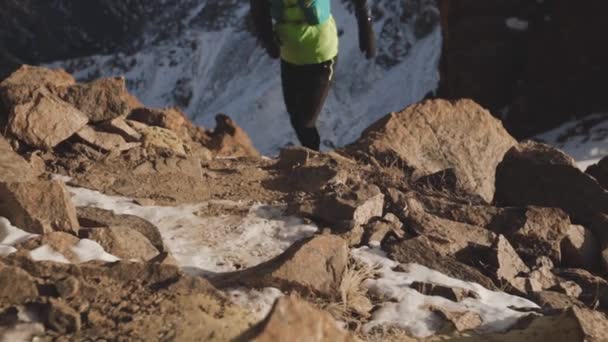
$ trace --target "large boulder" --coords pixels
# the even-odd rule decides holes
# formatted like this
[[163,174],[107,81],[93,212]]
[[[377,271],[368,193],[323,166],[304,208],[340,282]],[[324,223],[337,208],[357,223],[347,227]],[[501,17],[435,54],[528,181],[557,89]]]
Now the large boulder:
[[76,133],[77,137],[92,146],[102,151],[108,152],[115,151],[121,152],[142,145],[139,143],[128,143],[121,134],[110,133],[99,130],[91,126],[85,126]]
[[31,146],[42,149],[49,150],[70,137],[88,123],[88,119],[85,114],[46,90],[42,89],[34,92],[28,102],[14,106],[10,111],[9,128],[10,132],[20,140]]
[[116,78],[109,78],[101,79],[85,84],[74,85],[67,88],[62,95],[62,99],[85,113],[89,120],[94,123],[113,119],[117,117],[126,117],[129,113],[130,109],[129,102],[129,97],[124,78],[118,77]]
[[364,131],[361,138],[347,149],[353,153],[364,153],[387,165],[399,164],[411,169],[418,176],[425,176],[447,169],[454,169],[462,187],[472,193],[480,196],[488,202],[494,197],[495,169],[505,153],[517,143],[505,130],[499,120],[495,119],[489,112],[470,100],[451,102],[443,100],[433,100],[415,104],[398,113],[391,113]]
[[305,342],[321,342],[325,341],[348,342],[354,342],[358,340],[348,332],[340,328],[337,322],[327,313],[319,310],[315,308],[310,304],[294,296],[289,296],[278,299],[269,315],[266,319],[239,338],[238,341],[250,341],[267,342],[282,341]]
[[281,255],[269,261],[245,270],[222,275],[212,280],[215,285],[221,287],[231,287],[237,285],[244,285],[250,287],[276,287],[286,292],[295,291],[306,294],[314,294],[332,298],[338,296],[342,278],[347,266],[349,254],[348,244],[341,238],[334,235],[321,235],[297,242]]
[[596,214],[604,212],[608,213],[608,191],[604,190],[595,179],[579,170],[575,165],[574,160],[562,152],[545,144],[528,141],[512,148],[505,156],[496,171],[496,191],[495,202],[502,206],[523,206],[532,205],[561,208],[570,215],[573,221],[580,224],[589,225]]
[[495,202],[499,205],[507,205],[519,206],[534,205],[561,208],[569,215],[575,224],[581,224],[592,230],[606,255],[606,267],[608,267],[608,220],[601,219],[608,213],[608,191],[601,186],[595,179],[579,170],[575,165],[573,159],[560,151],[544,144],[529,141],[521,144],[511,149],[497,168],[496,175],[496,190]]
[[76,211],[72,203],[70,195],[62,181],[47,181],[41,180],[18,183],[0,183],[0,216],[6,217],[17,227],[31,233],[42,234],[54,231],[62,231],[77,235],[79,228]]

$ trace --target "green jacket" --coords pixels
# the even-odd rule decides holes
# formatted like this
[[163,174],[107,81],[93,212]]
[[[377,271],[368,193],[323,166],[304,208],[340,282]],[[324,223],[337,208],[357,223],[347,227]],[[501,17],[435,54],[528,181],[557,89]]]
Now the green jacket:
[[[330,19],[319,25],[311,25],[307,24],[302,21],[288,21],[275,24],[275,30],[280,44],[281,58],[287,62],[298,65],[317,64],[333,59],[337,56],[339,47],[339,42],[336,23],[332,16]],[[301,10],[300,16],[305,16]]]

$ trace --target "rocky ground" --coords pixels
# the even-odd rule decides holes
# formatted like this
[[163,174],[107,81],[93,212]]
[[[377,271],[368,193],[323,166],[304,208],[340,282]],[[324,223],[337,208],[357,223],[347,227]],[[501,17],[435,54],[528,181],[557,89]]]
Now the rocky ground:
[[605,341],[608,328],[608,165],[605,160],[583,172],[576,167],[571,157],[540,142],[517,142],[490,113],[472,101],[427,100],[386,116],[367,129],[355,143],[333,152],[318,153],[295,147],[283,150],[277,158],[261,157],[246,134],[226,115],[218,115],[215,130],[195,126],[178,110],[144,108],[125,88],[124,78],[108,78],[80,85],[64,71],[24,66],[0,84],[0,264],[0,333],[2,341],[104,340],[181,341],[205,340],[314,341],[439,341]]

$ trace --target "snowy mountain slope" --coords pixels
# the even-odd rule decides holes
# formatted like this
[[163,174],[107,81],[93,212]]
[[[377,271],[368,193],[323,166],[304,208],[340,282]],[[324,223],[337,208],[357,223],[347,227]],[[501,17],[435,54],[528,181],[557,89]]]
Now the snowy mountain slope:
[[600,114],[591,115],[583,119],[569,122],[553,130],[537,136],[537,139],[552,145],[564,151],[575,159],[579,168],[585,170],[589,166],[598,162],[602,158],[608,155],[608,113]]
[[[161,107],[177,105],[183,109],[200,124],[212,127],[215,114],[222,112],[231,116],[250,134],[257,148],[267,154],[273,154],[282,146],[296,141],[283,105],[278,62],[268,58],[247,29],[248,1],[174,1],[169,6],[180,6],[180,12],[172,11],[173,17],[168,16],[149,28],[144,47],[138,53],[96,56],[54,63],[69,70],[82,80],[105,76],[125,74],[130,88],[147,106]],[[334,12],[341,34],[341,46],[335,85],[319,123],[325,147],[329,148],[346,144],[356,139],[363,129],[382,116],[423,98],[425,94],[436,88],[438,81],[437,65],[439,60],[441,39],[437,24],[438,13],[433,0],[376,0],[372,2],[376,22],[374,26],[378,37],[379,55],[374,61],[367,61],[358,50],[356,22],[348,1],[332,1]],[[175,20],[175,13],[182,13],[180,29],[168,31],[165,38],[159,30],[164,20],[170,22]]]

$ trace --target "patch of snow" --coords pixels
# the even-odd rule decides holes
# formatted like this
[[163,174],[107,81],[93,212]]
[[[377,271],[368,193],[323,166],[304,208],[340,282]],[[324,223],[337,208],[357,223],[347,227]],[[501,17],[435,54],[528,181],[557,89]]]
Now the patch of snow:
[[[306,223],[300,218],[284,215],[284,207],[278,206],[255,205],[249,208],[237,202],[221,201],[171,207],[155,206],[141,206],[134,203],[130,198],[106,195],[87,189],[69,187],[75,206],[94,207],[113,211],[118,214],[126,214],[141,217],[158,227],[165,243],[182,268],[190,274],[199,275],[231,271],[256,265],[282,253],[295,242],[312,235],[317,231],[318,227]],[[203,211],[210,206],[220,206],[228,211],[240,212],[237,214],[230,214],[205,216]]]
[[[397,272],[393,270],[399,263],[389,259],[380,249],[371,249],[366,246],[358,249],[354,249],[352,254],[357,259],[377,269],[380,278],[366,280],[365,284],[371,293],[385,300],[379,309],[373,313],[372,320],[363,326],[365,331],[369,331],[376,327],[383,326],[391,326],[403,329],[417,337],[422,338],[436,334],[442,327],[443,323],[440,317],[429,310],[430,306],[441,307],[454,312],[473,312],[479,314],[483,321],[482,325],[477,329],[481,332],[498,332],[505,331],[526,314],[510,309],[514,308],[538,308],[536,304],[525,299],[500,292],[491,291],[477,284],[458,280],[416,264],[406,264],[404,272]],[[476,293],[478,298],[467,298],[457,303],[441,297],[424,295],[409,286],[414,282],[424,282],[454,288],[462,288]]]
[[70,262],[60,253],[59,253],[46,244],[42,246],[37,248],[31,251],[30,252],[30,257],[35,261],[49,261],[69,264]]
[[37,236],[37,235],[26,232],[12,225],[10,221],[4,217],[0,217],[0,245],[13,246],[29,239]]
[[71,248],[80,263],[96,260],[107,262],[114,262],[120,260],[119,258],[113,255],[106,252],[103,247],[96,242],[88,239],[81,239],[80,242]]
[[574,120],[566,123],[559,127],[535,137],[535,139],[545,142],[563,151],[573,157],[576,161],[579,168],[584,171],[589,166],[598,162],[599,160],[608,155],[608,114],[594,114],[579,120]]
[[260,290],[256,289],[237,288],[235,289],[228,290],[228,295],[232,302],[248,310],[254,318],[255,320],[260,321],[264,319],[270,312],[276,300],[284,295],[279,289],[273,288],[265,288]]
[[529,22],[520,18],[515,17],[511,17],[506,19],[506,26],[511,29],[517,31],[527,31],[529,26]]

